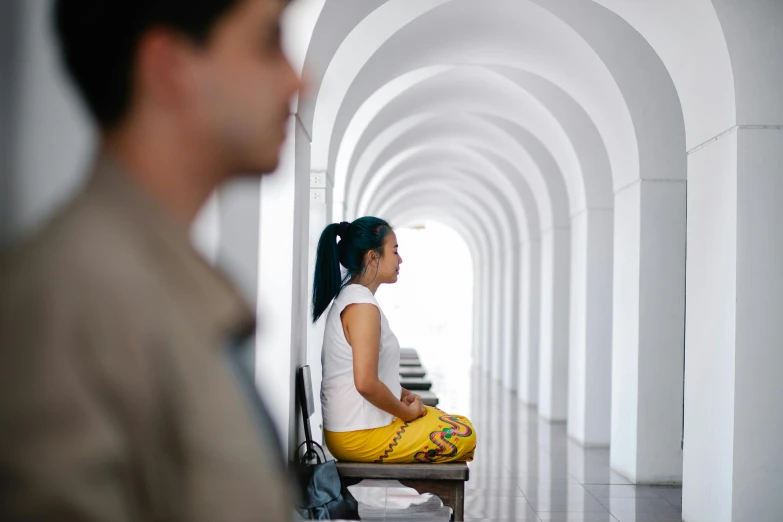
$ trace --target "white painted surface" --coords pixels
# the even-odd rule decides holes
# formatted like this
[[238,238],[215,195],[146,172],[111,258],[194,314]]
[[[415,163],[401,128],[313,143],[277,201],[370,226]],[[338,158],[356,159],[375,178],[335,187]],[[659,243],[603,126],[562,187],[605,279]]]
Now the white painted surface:
[[613,283],[613,234],[614,212],[600,209],[588,211],[587,293],[586,312],[586,400],[585,444],[589,446],[608,446],[610,442],[611,428],[611,386]]
[[[195,217],[191,230],[191,241],[196,249],[206,260],[213,264],[217,262],[220,237],[220,223],[218,195],[216,191],[210,197]],[[257,245],[257,239],[252,242]],[[255,303],[253,298],[250,303]]]
[[680,448],[684,329],[684,297],[682,293],[685,276],[685,183],[680,181],[642,181],[617,194],[615,213],[615,256],[612,394],[612,466],[637,483],[680,482],[682,477],[682,454]]
[[[225,271],[236,287],[251,306],[256,304],[258,296],[258,282],[257,277],[259,261],[259,208],[260,200],[259,187],[261,182],[256,176],[229,181],[217,190],[213,207],[215,214],[212,226],[217,225],[217,231],[211,231],[216,237],[210,238],[217,241],[214,262]],[[210,211],[209,206],[206,211]]]
[[13,191],[13,232],[16,236],[29,234],[73,194],[83,182],[89,168],[94,148],[95,131],[83,106],[60,65],[59,56],[50,23],[51,0],[18,3],[22,9],[22,20],[18,86],[21,99],[16,114],[18,119]]
[[305,364],[307,352],[306,326],[308,305],[307,288],[307,260],[309,196],[309,163],[307,155],[309,140],[297,118],[293,115],[288,122],[287,133],[290,138],[284,146],[278,172],[261,178],[257,320],[256,383],[266,401],[271,416],[279,431],[286,455],[291,457],[296,439],[297,412],[294,401],[295,372],[297,367]]
[[574,216],[572,222],[571,314],[570,323],[568,428],[570,436],[581,444],[592,447],[610,445],[611,399],[612,289],[613,212],[605,210],[589,210]]
[[681,445],[682,417],[681,413],[684,351],[685,299],[683,293],[685,278],[686,217],[685,212],[686,185],[684,181],[646,181],[642,183],[641,206],[642,218],[640,265],[640,291],[638,419],[638,447],[636,477],[638,483],[677,483],[682,481],[682,456]]
[[734,402],[737,290],[737,133],[732,134],[689,156],[687,295],[687,321],[685,355],[685,411],[683,485],[683,517],[690,522],[732,522],[733,459],[734,451]]
[[539,378],[539,414],[547,420],[556,421],[563,421],[567,419],[568,407],[568,360],[570,269],[570,229],[552,229],[542,232],[541,285],[540,369]]
[[770,521],[779,520],[783,511],[783,451],[781,447],[783,436],[783,329],[783,236],[781,229],[783,221],[783,130],[740,130],[738,138],[737,269],[736,347],[735,354],[734,443],[732,507],[733,522],[749,520]]
[[637,458],[639,343],[640,250],[641,206],[641,184],[635,184],[616,194],[615,201],[614,249],[613,316],[611,448],[611,466],[635,482],[637,474]]
[[751,2],[737,2],[733,0],[713,0],[712,2],[724,33],[730,58],[736,92],[736,123],[742,125],[777,124],[783,123],[783,99],[780,95],[780,86],[783,82],[783,62],[779,58],[779,50],[783,45],[783,33],[780,29],[783,18],[783,3],[776,0],[758,0]]
[[571,225],[572,239],[570,309],[569,351],[568,414],[568,435],[584,445],[586,439],[587,373],[587,282],[588,217],[586,211],[573,216]]
[[541,242],[537,239],[523,246],[522,282],[521,283],[523,291],[520,309],[520,346],[517,394],[522,402],[533,406],[538,405],[539,397],[540,345],[540,327],[541,293],[540,282],[542,278],[541,269],[542,251]]
[[672,79],[681,102],[687,137],[687,149],[690,150],[732,126],[736,120],[736,105],[734,89],[734,75],[724,34],[713,3],[709,0],[657,0],[653,2],[630,2],[626,0],[592,0],[611,10],[623,18],[646,39],[660,57]]

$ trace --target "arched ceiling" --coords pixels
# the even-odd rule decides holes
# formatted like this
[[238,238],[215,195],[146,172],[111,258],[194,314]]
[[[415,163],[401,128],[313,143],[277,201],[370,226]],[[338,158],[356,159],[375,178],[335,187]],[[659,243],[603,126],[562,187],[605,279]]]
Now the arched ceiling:
[[[395,187],[412,199],[418,190],[443,190],[450,174],[464,186],[469,198],[490,197],[484,204],[502,207],[521,241],[550,227],[568,226],[569,217],[586,209],[613,209],[613,193],[642,179],[685,180],[685,150],[732,120],[734,94],[728,55],[718,16],[710,0],[666,1],[654,5],[613,0],[497,0],[489,3],[470,0],[345,0],[325,3],[312,38],[305,65],[312,89],[300,100],[298,115],[312,137],[312,169],[327,171],[334,183],[335,210],[350,217],[383,208],[382,199],[396,196],[384,187]],[[700,72],[682,65],[683,58],[673,55],[671,40],[704,56],[716,48]],[[722,101],[717,109],[696,94],[709,86],[709,101]],[[693,38],[693,24],[700,23],[698,38]]]

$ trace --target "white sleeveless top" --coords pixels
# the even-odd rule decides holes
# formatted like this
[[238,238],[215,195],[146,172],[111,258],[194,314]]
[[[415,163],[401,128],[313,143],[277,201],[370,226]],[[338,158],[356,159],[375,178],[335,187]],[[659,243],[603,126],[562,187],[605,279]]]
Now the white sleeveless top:
[[390,390],[393,395],[399,398],[401,394],[401,388],[399,376],[400,345],[379,305],[371,291],[363,285],[353,284],[344,287],[332,304],[326,320],[322,353],[322,375],[321,396],[324,424],[325,429],[332,432],[345,432],[375,428],[389,425],[395,420],[393,416],[374,406],[357,391],[354,380],[352,348],[346,340],[341,320],[341,314],[346,307],[352,304],[367,303],[375,306],[380,310],[381,333],[378,369],[378,377]]

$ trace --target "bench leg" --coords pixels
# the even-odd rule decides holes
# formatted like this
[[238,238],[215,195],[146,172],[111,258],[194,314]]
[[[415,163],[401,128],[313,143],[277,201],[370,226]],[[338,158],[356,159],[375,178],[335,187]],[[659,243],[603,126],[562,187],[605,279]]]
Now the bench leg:
[[439,497],[445,506],[449,507],[453,510],[452,520],[459,522],[464,521],[464,481],[446,480],[400,480],[399,482],[405,486],[414,489],[420,494],[428,493],[433,494]]

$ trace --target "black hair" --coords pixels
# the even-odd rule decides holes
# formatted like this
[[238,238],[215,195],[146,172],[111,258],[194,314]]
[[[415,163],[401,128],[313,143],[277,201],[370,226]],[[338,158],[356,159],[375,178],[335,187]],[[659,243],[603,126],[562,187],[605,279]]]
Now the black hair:
[[179,32],[199,44],[207,42],[217,21],[243,0],[57,0],[54,13],[55,30],[60,44],[63,62],[93,116],[103,129],[109,129],[118,124],[127,113],[132,96],[133,62],[141,39],[148,30],[154,27],[166,27]]
[[[374,251],[382,256],[384,240],[392,229],[386,221],[373,217],[362,217],[350,223],[346,222],[331,224],[326,227],[320,237],[317,249],[314,279],[312,307],[312,318],[314,323],[322,315],[350,278],[366,269],[364,261],[367,252]],[[344,279],[341,273],[341,265],[346,268],[347,273]]]

